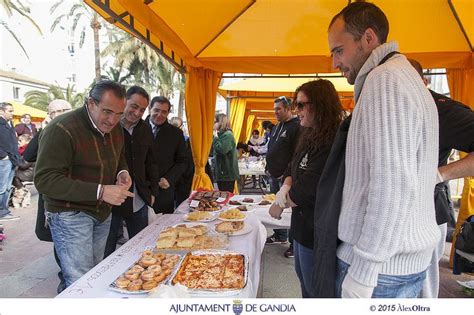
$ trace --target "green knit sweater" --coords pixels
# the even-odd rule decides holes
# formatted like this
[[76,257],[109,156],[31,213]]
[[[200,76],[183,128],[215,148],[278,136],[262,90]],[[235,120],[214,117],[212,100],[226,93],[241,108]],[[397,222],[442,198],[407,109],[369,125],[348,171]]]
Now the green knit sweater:
[[34,180],[36,188],[44,195],[45,209],[51,212],[71,211],[75,210],[84,212],[101,221],[105,220],[111,212],[111,205],[97,199],[98,184],[107,185],[114,184],[119,170],[128,170],[124,156],[124,146],[122,129],[119,123],[110,133],[103,136],[92,124],[85,106],[62,115],[50,123],[41,133]]

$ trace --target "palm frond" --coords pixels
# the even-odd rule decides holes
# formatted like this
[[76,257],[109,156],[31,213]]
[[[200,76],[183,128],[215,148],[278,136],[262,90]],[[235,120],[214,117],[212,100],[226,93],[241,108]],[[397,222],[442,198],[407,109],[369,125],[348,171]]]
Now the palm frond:
[[7,31],[15,40],[25,54],[28,60],[29,60],[29,56],[26,50],[19,39],[13,31],[11,30],[6,22],[2,20],[0,20],[0,25],[4,27]]

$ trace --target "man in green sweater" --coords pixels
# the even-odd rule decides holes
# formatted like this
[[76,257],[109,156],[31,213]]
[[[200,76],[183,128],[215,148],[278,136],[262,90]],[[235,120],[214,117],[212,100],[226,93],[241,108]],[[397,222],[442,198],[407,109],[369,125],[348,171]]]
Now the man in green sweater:
[[114,81],[100,81],[92,87],[84,106],[54,119],[44,130],[40,137],[38,156],[34,180],[38,191],[44,195],[45,206],[47,221],[50,227],[55,248],[58,254],[67,287],[78,279],[103,259],[104,250],[110,227],[112,205],[121,205],[127,197],[133,197],[133,193],[129,192],[131,181],[124,155],[124,143],[122,129],[118,124],[125,108],[125,89]]

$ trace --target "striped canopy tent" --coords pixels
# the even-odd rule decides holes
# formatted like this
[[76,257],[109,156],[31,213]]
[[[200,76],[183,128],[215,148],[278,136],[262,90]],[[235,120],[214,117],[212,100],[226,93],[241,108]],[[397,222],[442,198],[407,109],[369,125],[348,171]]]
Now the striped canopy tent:
[[[327,43],[327,28],[332,17],[351,1],[341,0],[212,0],[201,1],[180,0],[84,0],[87,4],[108,21],[142,40],[170,61],[177,69],[186,74],[186,111],[196,172],[192,187],[213,187],[204,169],[212,141],[212,130],[218,86],[223,73],[264,73],[271,74],[326,73],[333,71]],[[451,97],[474,107],[474,57],[472,44],[474,39],[474,0],[373,0],[385,13],[390,23],[389,40],[397,40],[402,53],[417,60],[426,68],[446,68]],[[461,219],[469,214],[474,214],[474,199],[473,182],[466,181],[460,215]],[[462,209],[469,203],[467,212]]]
[[273,107],[275,97],[284,96],[293,99],[296,88],[306,82],[320,78],[324,78],[330,80],[334,85],[338,93],[345,110],[351,111],[354,107],[353,94],[353,86],[348,84],[346,79],[335,74],[321,74],[310,77],[301,75],[291,76],[271,76],[246,78],[240,81],[228,83],[219,87],[218,92],[220,95],[227,99],[230,111],[230,119],[236,140],[240,142],[247,142],[251,135],[252,130],[258,130],[262,133],[262,122],[266,120],[276,123]]

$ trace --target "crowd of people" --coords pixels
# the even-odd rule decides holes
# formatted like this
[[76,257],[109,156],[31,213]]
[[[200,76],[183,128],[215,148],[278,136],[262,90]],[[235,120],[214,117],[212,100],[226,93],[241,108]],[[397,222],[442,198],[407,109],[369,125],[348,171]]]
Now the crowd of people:
[[[397,42],[387,42],[389,23],[384,13],[375,4],[353,1],[333,18],[328,29],[328,42],[334,65],[354,87],[355,109],[349,116],[343,110],[336,89],[330,81],[321,79],[304,83],[296,89],[293,100],[283,96],[273,100],[276,125],[266,122],[264,136],[255,130],[245,147],[253,156],[264,156],[266,160],[265,172],[275,200],[268,211],[271,216],[279,220],[284,208],[292,207],[290,230],[275,229],[266,244],[291,244],[283,255],[295,258],[295,272],[300,282],[302,297],[385,298],[437,297],[439,290],[439,260],[444,250],[448,222],[452,219],[446,180],[474,175],[474,113],[470,108],[426,88],[421,64],[399,53]],[[36,130],[29,115],[23,115],[21,124],[12,127],[13,105],[0,102],[0,220],[19,219],[8,210],[12,179],[26,161],[34,172],[34,183],[39,193],[36,233],[41,240],[53,241],[56,261],[60,267],[58,293],[70,285],[115,250],[125,221],[129,237],[133,237],[148,225],[148,210],[153,209],[155,213],[170,213],[190,195],[194,170],[190,140],[182,131],[183,121],[178,118],[168,119],[172,104],[163,96],[151,97],[140,85],[126,89],[116,82],[105,80],[95,83],[82,107],[73,110],[67,101],[55,100],[48,105],[48,114],[52,120],[44,129]],[[214,124],[214,136],[211,151],[213,171],[212,176],[219,190],[234,192],[239,175],[236,141],[227,114],[216,114]],[[447,159],[452,149],[472,152],[468,158],[447,165]],[[142,119],[147,108],[150,116]]]

